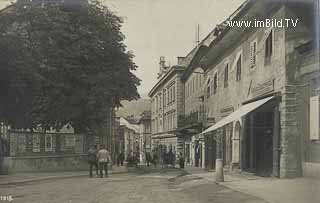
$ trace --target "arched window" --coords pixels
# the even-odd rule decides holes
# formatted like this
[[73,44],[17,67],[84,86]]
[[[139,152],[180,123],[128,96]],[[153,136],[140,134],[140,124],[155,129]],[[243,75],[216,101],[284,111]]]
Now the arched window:
[[241,66],[242,60],[241,62],[242,58],[241,55],[240,55],[237,61],[236,68],[236,80],[237,82],[241,80]]
[[207,82],[207,98],[209,98],[211,93],[210,81],[210,77]]

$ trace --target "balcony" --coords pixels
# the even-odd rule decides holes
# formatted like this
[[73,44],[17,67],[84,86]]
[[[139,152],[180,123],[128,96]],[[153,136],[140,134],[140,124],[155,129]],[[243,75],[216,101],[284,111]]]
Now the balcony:
[[197,126],[201,124],[205,121],[205,115],[204,111],[197,111],[185,116],[179,116],[179,122],[178,124],[179,128],[189,128],[193,126]]

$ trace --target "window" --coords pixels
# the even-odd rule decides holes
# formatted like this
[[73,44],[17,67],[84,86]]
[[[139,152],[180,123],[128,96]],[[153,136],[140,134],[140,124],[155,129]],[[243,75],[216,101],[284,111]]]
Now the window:
[[166,96],[168,97],[167,102],[168,106],[170,103],[170,99],[171,101],[170,96],[170,89],[168,87],[167,91],[168,95]]
[[33,152],[40,152],[40,135],[38,134],[33,134],[33,150],[32,148]]
[[228,71],[229,73],[228,68],[228,64],[227,64],[224,71],[224,86],[225,88],[228,87]]
[[48,134],[45,136],[45,151],[48,152],[52,151],[52,135]]
[[207,83],[207,98],[210,98],[211,91],[210,88],[210,78]]
[[273,38],[272,31],[271,31],[268,36],[266,40],[265,47],[265,64],[269,64],[270,63],[273,49]]
[[166,104],[166,90],[164,88],[163,93],[163,105],[165,108]]
[[198,89],[198,83],[199,79],[198,81],[198,75],[195,76],[196,85],[195,86],[197,92]]
[[257,40],[256,40],[252,42],[251,41],[250,48],[250,64],[251,68],[255,67],[256,65],[256,56],[257,44]]
[[213,87],[213,94],[216,94],[217,93],[217,89],[218,85],[217,87],[218,81],[218,77],[216,72],[214,76]]
[[320,112],[319,108],[320,100],[319,94],[318,96],[310,97],[310,111],[309,116],[310,122],[309,120],[310,136],[310,140],[320,140],[320,132],[319,134],[320,126]]
[[194,93],[195,89],[195,78],[193,76],[192,81],[192,93]]
[[172,117],[173,115],[173,120],[172,118],[173,122],[172,120],[173,124],[173,128],[176,128],[176,121],[175,117],[176,119],[175,113],[174,111]]
[[173,84],[173,103],[175,100],[175,84]]
[[241,55],[240,55],[237,61],[236,68],[236,80],[237,82],[241,80],[241,66],[242,60],[241,62],[242,58]]

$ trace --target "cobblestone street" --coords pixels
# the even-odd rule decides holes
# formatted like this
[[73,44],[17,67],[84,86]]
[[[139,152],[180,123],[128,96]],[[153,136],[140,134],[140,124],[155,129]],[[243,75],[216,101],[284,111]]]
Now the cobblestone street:
[[0,186],[1,195],[13,195],[13,202],[19,202],[23,203],[34,202],[44,203],[48,202],[71,203],[100,202],[137,202],[141,203],[158,202],[178,203],[205,202],[251,202],[263,203],[263,201],[248,195],[233,191],[224,187],[204,179],[201,179],[191,175],[181,176],[181,171],[177,170],[165,171],[160,170],[152,173],[138,173],[116,174],[112,175],[108,178],[98,178],[78,177],[59,180],[48,180],[20,185]]

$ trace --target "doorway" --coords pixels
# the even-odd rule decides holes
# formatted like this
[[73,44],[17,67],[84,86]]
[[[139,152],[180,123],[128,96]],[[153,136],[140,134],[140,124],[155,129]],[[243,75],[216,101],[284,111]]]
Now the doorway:
[[215,169],[216,153],[216,140],[215,140],[213,135],[207,135],[203,138],[205,138],[205,167],[208,171],[209,170]]
[[273,154],[274,126],[274,107],[270,105],[266,105],[258,111],[253,112],[246,116],[246,123],[244,135],[241,149],[244,156],[243,165],[243,169],[246,171],[251,172],[259,176],[268,177],[272,175],[273,169]]

